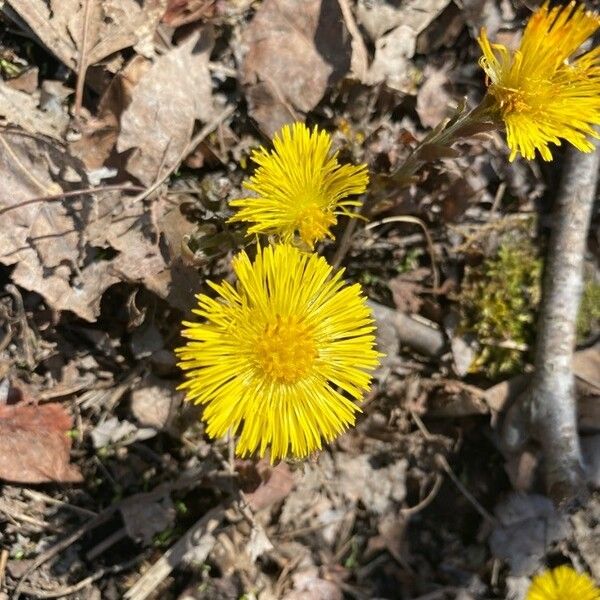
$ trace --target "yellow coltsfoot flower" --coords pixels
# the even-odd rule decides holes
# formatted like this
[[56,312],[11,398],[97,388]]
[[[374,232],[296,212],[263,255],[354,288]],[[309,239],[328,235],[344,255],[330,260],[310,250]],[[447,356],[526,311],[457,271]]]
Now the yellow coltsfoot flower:
[[488,79],[488,98],[505,124],[511,161],[520,153],[525,159],[533,159],[537,149],[544,160],[552,160],[549,143],[560,145],[562,138],[583,152],[593,151],[594,145],[590,139],[599,137],[593,126],[600,124],[600,47],[573,58],[580,47],[600,26],[600,15],[575,2],[550,8],[547,1],[529,19],[518,50],[511,52],[504,45],[490,43],[484,29],[478,40],[483,53],[480,63]]
[[554,569],[546,571],[535,577],[527,593],[526,600],[600,600],[600,589],[596,586],[591,578],[585,574],[579,573],[568,566],[564,565]]
[[231,200],[231,206],[240,209],[230,220],[251,223],[248,234],[275,234],[285,243],[292,242],[297,235],[311,250],[317,241],[331,236],[330,228],[336,224],[338,215],[354,216],[349,207],[361,206],[358,200],[348,200],[348,196],[364,193],[368,182],[367,165],[339,165],[336,153],[331,152],[332,139],[328,133],[315,128],[311,131],[301,122],[283,127],[273,140],[274,149],[270,152],[262,147],[252,153],[251,160],[258,165],[257,172],[242,185],[257,196]]
[[215,299],[198,294],[199,308],[193,312],[203,318],[202,322],[184,322],[183,336],[189,340],[186,345],[176,350],[187,380],[179,387],[187,391],[187,400],[206,405],[203,414],[209,437],[222,437],[228,430],[239,434],[236,451],[241,457],[256,452],[262,457],[270,447],[271,460],[287,457],[305,457],[322,447],[322,440],[329,442],[354,423],[359,402],[370,385],[372,372],[378,364],[380,354],[375,350],[374,321],[358,284],[345,286],[342,280],[343,270],[334,273],[323,257],[303,252],[293,246],[281,244],[259,249],[253,263],[243,251],[233,259],[233,269],[238,279],[235,287],[226,282],[210,285],[219,296]]

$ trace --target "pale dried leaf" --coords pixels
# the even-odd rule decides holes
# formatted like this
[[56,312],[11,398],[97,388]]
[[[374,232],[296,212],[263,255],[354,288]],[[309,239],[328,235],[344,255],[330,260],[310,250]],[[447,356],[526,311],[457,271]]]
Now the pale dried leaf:
[[315,567],[304,570],[298,571],[292,576],[294,589],[285,595],[283,600],[342,600],[343,596],[342,591],[334,582],[323,579],[318,576],[318,571]]
[[167,428],[183,398],[183,392],[176,392],[176,384],[169,381],[150,376],[142,381],[131,393],[131,413],[142,427],[150,427],[158,431]]
[[366,83],[371,85],[384,82],[391,88],[406,93],[415,93],[416,87],[416,71],[410,60],[415,53],[416,45],[416,33],[409,26],[401,25],[377,40],[375,47],[375,57],[367,75]]
[[258,557],[274,548],[274,547],[262,526],[257,522],[255,522],[252,527],[250,538],[246,546],[246,550],[248,553],[252,562],[254,563]]
[[357,19],[369,34],[372,40],[375,41],[382,37],[388,31],[401,25],[408,27],[414,31],[416,36],[420,33],[450,4],[450,0],[403,0],[402,2],[385,0],[359,0],[357,10]]
[[153,51],[152,39],[156,28],[167,7],[167,0],[146,0],[142,3],[134,0],[50,0],[49,4],[43,0],[10,0],[9,3],[15,11],[31,28],[43,43],[63,62],[72,69],[77,68],[83,36],[84,18],[86,2],[91,2],[86,34],[88,51],[85,64],[91,65],[122,49],[133,46],[142,54],[152,55]]
[[254,511],[258,511],[284,499],[288,496],[294,485],[294,475],[290,470],[286,463],[281,462],[274,467],[270,466],[267,461],[261,460],[256,467],[262,480],[258,486],[253,491],[245,493],[245,498],[248,504]]
[[507,561],[511,568],[511,573],[517,576],[530,575],[540,567],[550,544],[566,537],[570,528],[566,516],[558,512],[547,497],[539,495],[528,495],[513,493],[496,506],[495,511],[499,523],[490,536],[489,544],[492,554],[497,558]]
[[122,152],[134,148],[127,162],[127,170],[145,184],[150,185],[155,181],[161,170],[174,166],[182,159],[182,154],[190,140],[196,120],[208,121],[213,114],[212,87],[208,64],[212,43],[210,34],[205,30],[190,36],[184,43],[158,58],[149,70],[142,75],[132,94],[132,101],[121,116],[121,129],[117,143],[117,151]]
[[38,99],[33,95],[14,89],[0,79],[0,117],[4,118],[8,124],[17,126],[32,134],[42,134],[57,139],[61,139],[64,132],[65,121],[53,119],[49,114],[41,110],[38,106]]
[[[354,504],[360,500],[367,510],[380,515],[384,514],[394,507],[394,503],[401,503],[406,496],[406,473],[409,464],[404,458],[384,466],[378,465],[373,457],[363,454],[353,457],[346,454],[339,453],[334,456],[338,474],[335,480],[338,491]],[[372,485],[375,480],[378,486]]]
[[241,71],[242,82],[245,87],[250,113],[265,133],[271,135],[284,124],[300,117],[297,111],[306,112],[314,108],[322,98],[327,88],[341,79],[350,69],[350,41],[345,30],[341,13],[337,0],[307,0],[302,3],[302,10],[298,10],[297,0],[265,0],[258,8],[252,20],[243,33],[243,43],[247,49]]
[[414,94],[416,90],[417,71],[411,61],[416,49],[417,37],[444,9],[451,0],[409,0],[395,7],[383,2],[375,2],[370,9],[363,5],[358,12],[360,22],[367,27],[375,43],[375,56],[364,83],[373,84],[384,82],[390,87],[402,92]]
[[67,434],[72,427],[71,418],[61,404],[27,405],[21,403],[16,405],[0,405],[0,479],[27,484],[54,482],[81,482],[83,478],[77,467],[69,464],[71,441]]

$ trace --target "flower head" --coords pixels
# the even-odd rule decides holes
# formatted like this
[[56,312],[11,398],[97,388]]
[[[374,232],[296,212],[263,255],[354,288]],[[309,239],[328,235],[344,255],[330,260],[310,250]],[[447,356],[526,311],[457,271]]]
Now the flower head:
[[552,160],[549,143],[560,145],[562,138],[581,151],[590,152],[594,147],[590,137],[599,137],[593,127],[600,123],[600,48],[596,48],[576,58],[572,58],[586,39],[600,27],[600,16],[573,1],[567,6],[550,8],[547,1],[530,18],[517,51],[511,52],[504,45],[490,43],[484,29],[478,40],[483,52],[480,63],[488,78],[488,95],[505,124],[511,162],[519,153],[527,159],[533,159],[537,148],[544,160]]
[[338,214],[353,216],[348,207],[360,206],[359,200],[347,200],[348,196],[364,193],[368,182],[367,165],[339,165],[336,153],[331,152],[332,139],[328,133],[314,128],[311,132],[305,124],[299,122],[292,125],[286,125],[273,139],[274,150],[270,152],[263,147],[253,152],[251,158],[258,166],[256,172],[243,186],[258,196],[232,200],[229,204],[241,210],[229,220],[253,223],[248,230],[249,234],[274,234],[279,236],[283,242],[291,242],[297,234],[311,250],[317,241],[331,236],[330,227],[336,224]]
[[564,565],[551,570],[546,571],[535,577],[527,593],[526,600],[600,600],[600,588],[597,587],[589,576],[577,572],[569,566]]
[[271,461],[288,456],[305,457],[322,446],[322,440],[330,441],[355,422],[355,413],[360,410],[357,404],[371,383],[371,372],[378,364],[379,354],[374,348],[374,322],[359,285],[344,286],[341,270],[334,274],[324,258],[303,252],[289,244],[260,248],[253,263],[243,251],[233,259],[233,269],[238,279],[235,287],[226,282],[210,285],[219,297],[215,299],[198,294],[199,308],[193,312],[203,318],[203,322],[186,322],[183,334],[189,341],[176,351],[187,378],[180,388],[187,390],[187,399],[206,406],[203,415],[210,437],[220,437],[229,430],[240,435],[236,450],[242,456],[257,452],[262,456],[270,446]]

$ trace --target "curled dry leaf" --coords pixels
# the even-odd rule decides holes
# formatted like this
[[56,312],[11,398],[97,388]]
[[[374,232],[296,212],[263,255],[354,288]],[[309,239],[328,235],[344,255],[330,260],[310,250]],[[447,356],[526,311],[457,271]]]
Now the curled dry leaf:
[[97,114],[80,123],[81,137],[68,145],[71,153],[81,159],[89,171],[93,171],[102,167],[114,150],[118,138],[120,126],[120,119],[123,112],[131,102],[133,92],[142,75],[151,67],[151,61],[138,54],[124,66],[111,81],[101,98],[98,107]]
[[61,404],[29,405],[20,403],[16,405],[0,405],[0,478],[8,481],[28,484],[52,482],[66,482],[73,483],[80,482],[84,479],[77,467],[69,464],[71,441],[67,433],[72,427],[71,418]]
[[337,0],[305,0],[300,11],[297,0],[265,0],[258,8],[254,17],[243,33],[243,43],[247,50],[241,71],[242,82],[245,87],[250,114],[266,134],[271,135],[285,123],[298,119],[301,113],[311,110],[319,103],[328,87],[341,79],[350,69],[350,41],[343,25],[342,15]]
[[121,116],[121,129],[117,143],[117,151],[122,152],[134,148],[127,162],[127,170],[145,184],[150,185],[155,181],[162,171],[178,163],[191,138],[196,120],[207,121],[213,116],[212,87],[208,63],[213,41],[210,32],[206,29],[192,35],[184,43],[158,58],[149,70],[145,72],[132,92],[131,102]]
[[[72,179],[79,177],[78,188],[87,188],[89,184],[81,163],[67,154],[61,147],[38,136],[34,138],[17,131],[0,132],[0,177],[3,182],[0,192],[0,264],[17,265],[11,275],[14,283],[42,295],[50,307],[56,310],[69,310],[91,322],[99,315],[101,296],[108,287],[120,281],[140,283],[175,306],[187,310],[198,287],[198,275],[193,269],[183,265],[180,255],[180,239],[189,225],[178,208],[156,200],[150,209],[115,191],[101,192],[55,201],[20,204],[33,198],[62,193],[61,187],[55,180],[68,170]],[[113,258],[105,258],[103,250],[111,248],[118,252]]]
[[[43,43],[64,63],[71,68],[77,68],[80,58],[84,37],[87,55],[85,59],[86,65],[91,65],[122,49],[134,46],[137,52],[146,55],[153,55],[152,40],[157,26],[166,10],[167,0],[145,0],[141,2],[134,0],[49,0],[11,0],[7,3],[29,26]],[[84,21],[87,8],[88,16],[86,30],[84,35]]]
[[255,485],[252,486],[253,490],[245,492],[245,498],[252,510],[257,511],[268,506],[284,499],[288,496],[294,485],[294,476],[287,464],[282,462],[273,467],[269,465],[268,461],[261,459],[256,465],[250,461],[244,461],[240,463],[241,469],[245,471],[244,476],[255,481]]

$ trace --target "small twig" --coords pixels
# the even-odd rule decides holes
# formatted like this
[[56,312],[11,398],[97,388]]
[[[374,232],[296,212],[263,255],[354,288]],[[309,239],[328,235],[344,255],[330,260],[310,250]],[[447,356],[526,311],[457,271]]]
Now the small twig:
[[354,218],[346,217],[346,223],[342,235],[337,237],[339,240],[333,257],[330,263],[334,269],[338,269],[345,257],[350,247],[356,228],[358,219]]
[[221,124],[230,116],[235,112],[235,106],[228,106],[222,111],[211,121],[204,126],[192,139],[186,146],[175,161],[167,168],[163,174],[159,174],[155,182],[149,187],[133,198],[130,203],[131,205],[143,200],[155,192],[172,174],[186,157],[192,151]]
[[72,585],[51,590],[38,590],[26,587],[23,588],[23,593],[38,598],[50,599],[51,598],[63,598],[84,589],[107,574],[116,574],[125,570],[129,569],[142,560],[144,554],[141,554],[123,564],[102,568],[95,573]]
[[76,118],[79,118],[82,106],[84,85],[88,66],[87,62],[88,40],[88,35],[90,12],[91,4],[97,0],[84,0],[85,2],[82,26],[80,49],[78,64],[77,82],[76,86],[73,113]]
[[356,22],[350,6],[348,0],[338,0],[338,1],[346,27],[352,39],[352,53],[351,66],[353,74],[361,81],[365,81],[368,70],[368,52],[366,46]]
[[427,324],[411,316],[370,300],[368,304],[372,311],[379,330],[392,329],[397,337],[398,342],[409,346],[424,356],[439,357],[445,352],[446,344],[442,331]]
[[416,224],[421,228],[425,236],[432,269],[434,293],[437,293],[439,289],[439,277],[432,238],[426,225],[422,220],[416,217],[407,215],[397,216],[389,217],[370,223],[365,226],[365,232],[379,226],[386,224],[398,222]]
[[9,551],[4,547],[0,552],[0,586],[4,585],[6,569],[7,564],[9,556]]
[[40,492],[26,488],[22,490],[22,494],[31,500],[59,506],[77,513],[83,516],[90,517],[98,516],[96,512],[80,507],[52,497]]
[[493,526],[497,523],[496,519],[487,511],[462,483],[458,477],[454,473],[444,456],[438,453],[435,457],[437,463],[447,474],[455,485],[463,495],[481,516]]
[[[466,488],[455,474],[446,459],[442,454],[436,453],[435,457],[435,461],[440,468],[447,474],[455,485],[469,502],[483,518],[493,525],[495,525],[497,521],[479,502]],[[433,437],[419,416],[412,410],[411,415],[424,437],[429,440],[433,439]]]
[[192,550],[195,559],[202,560],[206,558],[216,542],[213,533],[220,525],[224,517],[224,513],[231,503],[232,498],[210,510],[200,519],[143,574],[138,580],[124,595],[125,600],[144,600],[154,593],[157,587],[186,557]]
[[443,482],[443,477],[438,473],[436,475],[434,483],[430,492],[425,498],[415,505],[411,507],[401,509],[401,513],[404,517],[408,517],[418,513],[423,510],[432,503],[439,491]]
[[91,188],[87,188],[79,190],[74,190],[51,195],[32,198],[16,204],[0,208],[0,215],[25,206],[37,203],[60,201],[66,198],[109,191],[138,192],[146,190],[144,187],[127,184],[116,184],[101,187]]
[[27,569],[18,582],[13,593],[12,600],[18,600],[23,590],[25,582],[34,571],[46,562],[74,543],[89,531],[108,521],[118,509],[118,505],[115,504],[75,530],[74,532],[38,556]]

